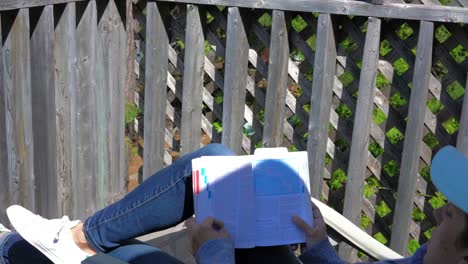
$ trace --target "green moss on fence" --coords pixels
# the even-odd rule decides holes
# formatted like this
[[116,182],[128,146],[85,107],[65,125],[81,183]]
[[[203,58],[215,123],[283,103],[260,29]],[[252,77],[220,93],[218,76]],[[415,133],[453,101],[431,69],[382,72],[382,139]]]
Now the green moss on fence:
[[432,70],[438,79],[442,78],[449,72],[448,70],[443,63],[439,60],[433,65]]
[[439,145],[439,142],[436,136],[431,132],[430,132],[423,137],[423,141],[425,142],[428,147],[432,149],[438,145]]
[[426,219],[426,216],[423,211],[419,208],[414,208],[416,209],[413,209],[412,215],[412,219],[416,222],[420,222]]
[[367,229],[372,223],[371,219],[365,214],[363,213],[362,212],[360,221],[360,225],[363,229]]
[[427,181],[425,182],[429,182],[431,178],[430,173],[430,166],[426,166],[422,168],[419,173],[421,177],[425,180]]
[[460,123],[453,117],[442,123],[442,125],[447,132],[447,133],[451,135],[455,133],[459,130],[460,126]]
[[433,195],[433,197],[429,199],[429,202],[434,209],[437,209],[445,205],[447,201],[445,197],[440,192],[436,192],[434,197]]
[[397,32],[397,34],[402,40],[406,40],[409,37],[414,33],[413,29],[406,23],[402,24]]
[[372,118],[374,122],[378,125],[382,124],[387,118],[387,117],[383,111],[378,108],[375,108],[373,112],[373,114]]
[[443,25],[442,25],[438,27],[437,28],[435,32],[435,37],[439,43],[444,43],[449,37],[450,39],[451,34],[449,30]]
[[383,56],[387,55],[392,49],[392,47],[390,43],[387,39],[384,39],[380,44],[380,55]]
[[349,143],[344,139],[341,138],[335,141],[335,145],[338,150],[342,152],[344,152],[348,149],[349,145]]
[[365,198],[368,198],[375,194],[375,193],[380,186],[380,182],[379,181],[376,177],[372,175],[372,176],[367,179],[365,184],[363,193]]
[[306,40],[306,42],[310,48],[314,51],[316,51],[316,35],[314,34]]
[[346,52],[350,53],[354,51],[358,48],[358,44],[352,40],[352,39],[348,37],[349,38],[344,39],[343,41],[339,43],[339,47],[340,45]]
[[407,71],[408,71],[409,67],[409,65],[404,58],[400,58],[393,63],[394,71],[399,75],[401,75]]
[[405,98],[401,96],[400,92],[396,92],[390,99],[390,103],[393,108],[398,109],[404,106],[408,103],[406,99]]
[[417,240],[413,239],[411,239],[408,244],[408,252],[409,250],[410,254],[414,254],[416,251],[420,246],[419,242]]
[[389,214],[392,211],[384,201],[381,201],[380,204],[375,206],[376,210],[376,211],[381,218],[382,216],[382,218]]
[[268,13],[264,13],[258,20],[258,21],[263,27],[267,28],[271,27],[272,23],[272,19],[270,14]]
[[308,25],[304,19],[299,15],[297,15],[291,22],[293,29],[299,33],[305,29]]
[[343,86],[344,87],[348,86],[349,85],[354,81],[354,77],[353,76],[350,72],[346,71],[341,75],[340,75],[338,79],[339,79]]
[[448,86],[446,90],[452,99],[456,100],[464,95],[465,92],[463,87],[458,81],[454,81],[451,85]]
[[336,112],[340,118],[345,119],[347,119],[351,117],[352,115],[352,111],[345,105],[347,104],[342,103],[336,108]]
[[127,103],[125,107],[125,124],[127,124],[127,125],[131,123],[141,114],[141,110],[140,109],[136,104],[132,103]]
[[468,55],[468,51],[465,50],[462,45],[458,45],[458,46],[451,50],[450,53],[454,60],[458,63],[462,63]]
[[376,142],[369,144],[369,148],[368,148],[371,153],[374,157],[377,157],[384,153],[384,149]]
[[347,179],[347,176],[345,172],[341,169],[337,169],[332,175],[330,180],[329,183],[331,189],[333,190],[337,190],[341,189],[344,183],[346,183]]
[[430,111],[434,114],[436,114],[445,108],[445,106],[436,98],[432,98],[427,102],[427,106]]
[[376,80],[376,87],[379,89],[390,84],[390,82],[384,75],[379,72],[377,75]]
[[394,127],[387,131],[386,136],[388,139],[392,144],[396,144],[402,140],[403,140],[404,136],[403,134],[398,128]]
[[378,233],[373,236],[376,240],[385,245],[386,243],[387,245],[388,241],[386,237],[380,232]]
[[399,167],[396,161],[392,160],[390,161],[384,166],[384,170],[389,176],[393,177],[399,173]]

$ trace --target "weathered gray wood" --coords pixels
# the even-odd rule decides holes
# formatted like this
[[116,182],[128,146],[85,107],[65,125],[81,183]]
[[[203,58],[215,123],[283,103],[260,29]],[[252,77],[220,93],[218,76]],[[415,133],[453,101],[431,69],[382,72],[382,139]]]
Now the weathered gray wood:
[[26,8],[42,6],[58,4],[67,3],[71,2],[86,1],[87,0],[1,0],[0,3],[0,11],[7,10]]
[[285,100],[287,87],[289,54],[288,33],[286,26],[284,11],[273,10],[273,14],[272,35],[271,33],[268,78],[268,84],[266,100],[263,136],[263,147],[279,147],[282,143],[284,113],[285,109]]
[[422,21],[420,27],[417,52],[413,80],[413,87],[410,98],[408,120],[406,128],[404,144],[397,197],[390,245],[392,249],[401,254],[407,254],[408,235],[415,190],[416,177],[418,170],[423,133],[427,91],[431,72],[432,58],[432,53],[433,31],[434,24],[431,22]]
[[226,52],[226,60],[224,84],[223,117],[223,122],[222,143],[230,148],[238,154],[242,154],[242,142],[246,91],[246,78],[248,67],[248,55],[249,47],[243,19],[237,7],[228,8],[228,16]]
[[42,8],[38,8],[30,9],[31,25],[36,25],[31,30],[31,80],[34,85],[34,89],[32,89],[32,111],[34,150],[34,167],[36,190],[36,212],[47,218],[56,218],[60,216],[58,209],[58,198],[56,156],[56,122],[55,89],[54,46],[54,19],[53,6],[49,5]]
[[336,56],[336,47],[331,18],[329,14],[320,14],[318,22],[316,50],[311,100],[310,117],[309,123],[307,148],[309,160],[309,167],[311,190],[311,195],[317,199],[321,199],[322,183],[322,176],[324,171],[326,150],[328,135],[328,128],[330,117],[332,94],[335,76]]
[[58,202],[59,206],[59,214],[74,217],[73,212],[73,189],[72,174],[76,174],[76,159],[77,155],[76,140],[76,116],[72,114],[76,111],[76,87],[77,87],[75,70],[76,54],[76,7],[75,3],[68,3],[60,15],[54,19],[58,21],[55,29],[54,44],[55,70],[55,88],[56,120],[56,160],[59,194]]
[[198,7],[193,5],[187,5],[187,29],[186,33],[185,50],[185,64],[183,82],[182,116],[181,125],[181,154],[185,154],[199,148],[200,143],[201,123],[201,111],[203,84],[204,66],[204,45],[205,39],[202,24],[200,12]]
[[465,156],[468,156],[468,91],[468,71],[466,75],[467,77],[465,92],[462,111],[460,119],[460,130],[458,131],[457,144],[457,149],[464,153]]
[[34,180],[33,139],[32,128],[31,89],[30,53],[29,28],[29,10],[23,9],[15,13],[9,13],[2,16],[2,23],[3,29],[11,29],[8,33],[4,32],[3,45],[4,84],[6,111],[6,122],[8,165],[10,200],[11,203],[20,204],[31,210],[35,211]]
[[[344,204],[343,215],[358,226],[362,212],[356,206],[362,203],[364,181],[365,182],[368,158],[366,154],[368,151],[370,127],[372,120],[373,105],[377,72],[378,68],[381,20],[376,18],[370,17],[368,20],[361,74],[359,82],[359,92],[355,114],[348,171],[348,180],[346,184],[346,190]],[[339,249],[340,257],[349,261],[353,261],[352,258],[356,256],[356,251],[348,245],[342,244]]]
[[114,0],[97,2],[98,6],[98,10],[103,10],[103,14],[97,14],[100,18],[98,25],[97,38],[97,72],[98,76],[96,93],[97,93],[96,99],[97,127],[97,180],[97,193],[102,204],[107,205],[116,201],[123,197],[126,192],[126,178],[125,143],[124,139],[125,131],[124,115],[125,109],[126,47],[126,34],[124,25]]
[[[4,77],[3,79],[4,71],[4,63],[5,61],[3,55],[2,18],[0,13],[0,181],[4,183],[8,183],[9,179],[8,174],[8,165],[7,144],[6,123],[6,119],[5,90]],[[10,205],[9,198],[9,184],[3,184],[4,190],[0,194],[0,208],[6,208]],[[0,221],[5,224],[8,220],[5,210],[0,211]]]
[[76,91],[76,136],[77,155],[76,174],[72,174],[73,186],[73,193],[78,195],[73,195],[74,213],[75,217],[83,218],[93,213],[104,205],[98,198],[97,191],[97,160],[98,158],[96,149],[97,139],[96,133],[97,129],[96,104],[96,68],[97,56],[96,52],[97,18],[96,1],[92,0],[86,3],[77,3],[77,15],[79,19],[77,27],[77,75],[76,80],[77,84]]
[[279,0],[266,1],[260,0],[246,0],[242,1],[222,0],[163,0],[169,2],[173,2],[212,5],[232,6],[261,9],[267,9],[306,12],[316,12],[343,15],[364,16],[405,19],[434,21],[441,22],[464,23],[468,23],[468,9],[461,7],[439,6],[431,6],[416,4],[405,4],[393,3],[380,5],[376,5],[362,1],[330,0],[293,0],[289,1]]
[[145,139],[144,152],[143,175],[144,179],[150,176],[157,171],[163,168],[164,164],[164,142],[166,103],[167,80],[168,62],[168,49],[169,41],[166,29],[157,3],[155,2],[148,2],[147,6],[146,41],[146,56],[145,91],[144,137]]

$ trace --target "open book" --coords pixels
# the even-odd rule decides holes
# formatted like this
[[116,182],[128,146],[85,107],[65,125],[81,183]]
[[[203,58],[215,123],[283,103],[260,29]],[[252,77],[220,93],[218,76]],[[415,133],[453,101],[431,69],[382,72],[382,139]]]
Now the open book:
[[211,216],[221,220],[225,223],[225,227],[233,240],[236,248],[251,248],[257,246],[267,246],[291,244],[305,242],[305,235],[294,224],[291,219],[293,215],[300,215],[308,224],[312,226],[312,218],[307,152],[289,152],[284,148],[266,148],[257,150],[254,155],[242,156],[207,156],[192,160],[194,202],[196,221],[200,224],[206,217]]

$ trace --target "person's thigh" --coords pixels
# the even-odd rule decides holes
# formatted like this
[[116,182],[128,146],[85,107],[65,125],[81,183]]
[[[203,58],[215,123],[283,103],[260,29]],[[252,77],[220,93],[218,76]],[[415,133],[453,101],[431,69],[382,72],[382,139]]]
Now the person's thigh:
[[119,247],[109,252],[108,254],[114,257],[127,262],[131,264],[153,264],[157,263],[174,264],[181,264],[183,263],[172,256],[166,253],[155,247],[143,244],[139,244],[137,245],[128,245]]
[[17,233],[10,233],[6,234],[0,238],[0,244],[1,256],[0,263],[5,264],[54,264],[38,250],[32,246]]

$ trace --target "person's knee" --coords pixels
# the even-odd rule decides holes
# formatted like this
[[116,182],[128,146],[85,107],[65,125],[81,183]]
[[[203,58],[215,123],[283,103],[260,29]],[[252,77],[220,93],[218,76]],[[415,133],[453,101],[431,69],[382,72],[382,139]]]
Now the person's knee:
[[224,145],[222,144],[216,143],[212,143],[203,147],[203,155],[208,156],[214,156],[218,155],[220,156],[235,155],[235,153],[230,149]]

